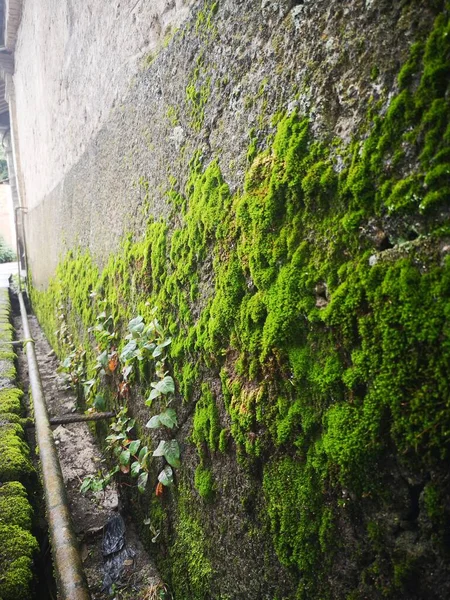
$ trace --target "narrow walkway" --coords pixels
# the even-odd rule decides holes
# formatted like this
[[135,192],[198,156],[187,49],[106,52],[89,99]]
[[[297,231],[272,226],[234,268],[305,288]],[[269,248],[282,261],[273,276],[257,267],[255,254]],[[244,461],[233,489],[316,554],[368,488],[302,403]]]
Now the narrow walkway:
[[[114,589],[116,599],[126,599],[143,600],[149,597],[148,590],[159,583],[160,579],[141,543],[131,522],[121,511],[122,507],[117,489],[111,486],[104,491],[86,496],[81,495],[79,490],[83,478],[88,475],[97,474],[103,463],[103,459],[90,430],[85,422],[55,427],[54,436],[57,447],[75,530],[80,543],[83,562],[93,600],[103,600],[112,596],[103,587],[103,560],[102,549],[103,526],[114,515],[120,511],[126,522],[126,542],[130,549],[129,558]],[[48,409],[50,417],[60,416],[76,411],[76,399],[62,376],[58,375],[57,370],[59,363],[34,316],[28,316],[32,336],[35,341],[36,352]],[[24,390],[28,390],[28,369],[25,354],[19,351],[19,379]],[[14,318],[17,340],[22,337],[22,327],[20,317]]]
[[7,288],[9,285],[9,279],[10,275],[15,275],[18,271],[18,267],[16,262],[11,263],[0,263],[0,288]]

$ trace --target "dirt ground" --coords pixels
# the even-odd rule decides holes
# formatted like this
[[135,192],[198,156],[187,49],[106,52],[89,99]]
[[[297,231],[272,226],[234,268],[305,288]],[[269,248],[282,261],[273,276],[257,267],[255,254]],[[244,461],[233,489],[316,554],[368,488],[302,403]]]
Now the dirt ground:
[[[84,497],[79,490],[84,477],[97,473],[104,459],[86,422],[56,426],[54,433],[74,526],[80,545],[80,549],[89,587],[93,600],[104,600],[108,598],[142,600],[148,600],[161,597],[157,591],[162,589],[161,580],[138,537],[134,525],[123,511],[121,500],[116,485],[109,486],[105,491],[94,494],[90,492]],[[76,409],[76,398],[62,377],[57,373],[58,361],[34,316],[29,316],[30,328],[35,344],[41,377],[50,417],[73,413]],[[104,570],[104,562],[102,547],[104,526],[112,516],[122,514],[125,524],[125,542],[128,553],[119,581],[107,590],[103,590]],[[24,352],[18,350],[18,364],[20,383],[26,393],[29,386],[27,360]],[[20,316],[14,318],[17,340],[22,338],[22,326]]]

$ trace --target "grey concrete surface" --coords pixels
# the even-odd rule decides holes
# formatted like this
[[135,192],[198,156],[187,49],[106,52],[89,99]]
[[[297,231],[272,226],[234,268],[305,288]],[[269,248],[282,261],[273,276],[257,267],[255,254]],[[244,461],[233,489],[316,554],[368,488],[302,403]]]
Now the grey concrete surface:
[[11,263],[4,263],[0,264],[0,288],[5,288],[9,287],[9,279],[11,275],[16,275],[18,272],[18,266],[16,261]]
[[[360,125],[370,100],[388,104],[399,64],[403,59],[420,23],[431,22],[432,14],[424,0],[405,7],[382,0],[367,3],[351,0],[321,0],[296,4],[289,0],[265,2],[220,1],[217,14],[208,19],[208,7],[213,3],[193,2],[191,14],[169,41],[144,64],[140,58],[144,50],[131,54],[129,37],[138,40],[143,36],[144,3],[129,14],[124,7],[133,5],[129,2],[93,8],[91,2],[69,14],[69,0],[57,4],[51,18],[50,2],[38,1],[45,9],[41,16],[28,0],[18,46],[16,81],[17,104],[23,119],[20,129],[20,148],[26,148],[22,161],[30,210],[27,216],[28,247],[33,279],[38,286],[45,286],[60,257],[70,248],[89,249],[101,266],[129,231],[139,237],[149,218],[168,215],[165,192],[175,183],[177,189],[183,192],[190,160],[198,150],[205,164],[216,157],[232,191],[243,187],[250,136],[254,135],[260,151],[275,130],[271,119],[280,110],[297,110],[310,117],[313,131],[317,137],[340,137],[345,144]],[[189,97],[187,90],[204,91],[208,97],[201,108]],[[178,15],[179,3],[166,3]],[[378,70],[377,78],[371,75],[374,64]],[[62,22],[66,23],[61,31],[53,29]],[[139,183],[148,183],[148,193]],[[49,32],[42,25],[47,18]],[[147,14],[149,33],[151,20]]]
[[14,84],[16,89],[19,139],[25,189],[24,202],[32,208],[55,187],[86,150],[88,143],[108,118],[112,106],[119,106],[132,78],[138,74],[147,55],[155,53],[185,19],[192,1],[178,0],[128,0],[114,1],[92,0],[24,0],[23,14],[16,47]]

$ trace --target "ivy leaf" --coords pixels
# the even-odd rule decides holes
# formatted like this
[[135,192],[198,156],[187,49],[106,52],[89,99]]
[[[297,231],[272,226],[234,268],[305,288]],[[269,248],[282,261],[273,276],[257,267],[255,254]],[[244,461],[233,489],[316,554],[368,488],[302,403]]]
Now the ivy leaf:
[[128,448],[131,454],[131,455],[135,455],[141,443],[141,440],[136,440],[132,442],[131,442]]
[[129,450],[123,450],[120,455],[119,458],[119,463],[122,465],[128,465],[130,460],[131,454]]
[[142,447],[139,453],[138,458],[138,459],[141,464],[148,453],[148,448],[149,447],[146,446]]
[[180,467],[180,451],[178,443],[175,439],[170,441],[161,441],[156,449],[153,453],[154,457],[164,456],[167,461],[171,466],[176,467]]
[[161,440],[157,448],[154,450],[153,455],[155,457],[160,457],[165,455],[165,446],[166,442],[162,440]]
[[156,345],[152,342],[146,342],[143,346],[143,348],[151,352],[152,351],[154,350],[155,346]]
[[138,475],[142,468],[140,463],[138,462],[140,461],[136,461],[131,464],[131,476],[134,477],[138,476]]
[[82,382],[83,386],[84,394],[85,398],[88,398],[92,388],[96,382],[96,379],[93,379],[85,381]]
[[143,318],[140,314],[138,316],[131,320],[130,321],[128,325],[128,330],[132,332],[133,331],[142,324],[142,330],[144,326],[143,323]]
[[146,472],[144,472],[139,475],[139,476],[137,484],[138,484],[138,490],[142,493],[144,492],[146,487],[148,478],[148,473]]
[[159,356],[163,353],[163,348],[159,345],[153,350],[152,357],[155,358]]
[[100,354],[97,358],[97,363],[101,365],[105,369],[108,363],[108,353],[106,350]]
[[93,403],[94,407],[97,411],[102,411],[106,410],[106,401],[103,395],[99,394],[97,394],[95,398]]
[[140,323],[131,329],[131,331],[133,338],[139,338],[141,335],[144,329],[144,323]]
[[151,403],[154,399],[158,398],[161,394],[161,393],[157,388],[153,388],[147,400],[147,402]]
[[159,473],[158,480],[165,486],[169,486],[173,484],[173,472],[172,468],[168,465],[166,465],[163,470]]
[[136,340],[132,339],[125,346],[122,350],[121,354],[120,355],[120,360],[124,362],[131,360],[135,356],[135,352],[137,347],[137,343]]
[[127,365],[123,370],[122,372],[124,380],[127,381],[128,378],[130,374],[133,370],[133,366],[131,365]]
[[177,420],[177,416],[175,410],[171,408],[169,408],[159,415],[159,419],[162,424],[167,427],[171,429],[176,426],[178,425]]
[[147,422],[146,427],[154,429],[159,427],[161,426],[160,415],[155,415]]
[[177,418],[176,413],[174,409],[169,408],[161,414],[153,416],[147,423],[145,427],[154,429],[160,427],[162,424],[171,429],[175,426],[177,426]]
[[178,442],[175,440],[170,440],[172,441],[166,442],[164,455],[168,463],[175,468],[180,467],[180,450]]
[[162,380],[157,383],[155,387],[159,392],[163,394],[174,393],[175,389],[173,378],[170,376],[165,376]]

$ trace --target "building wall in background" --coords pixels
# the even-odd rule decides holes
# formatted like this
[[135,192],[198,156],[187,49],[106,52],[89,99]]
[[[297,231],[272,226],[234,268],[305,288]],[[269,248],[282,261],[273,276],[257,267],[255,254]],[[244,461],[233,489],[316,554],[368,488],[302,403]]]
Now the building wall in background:
[[0,186],[0,234],[8,246],[15,250],[16,246],[13,209],[10,189],[9,185],[4,184]]

